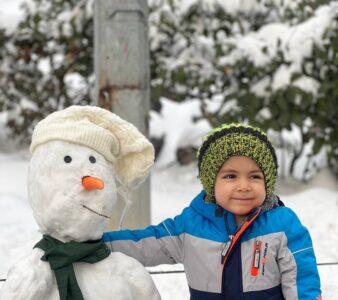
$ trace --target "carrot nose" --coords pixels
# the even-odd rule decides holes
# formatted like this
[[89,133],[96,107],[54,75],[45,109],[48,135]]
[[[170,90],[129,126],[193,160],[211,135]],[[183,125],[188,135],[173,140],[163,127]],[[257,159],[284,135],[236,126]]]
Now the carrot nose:
[[98,178],[89,176],[86,176],[82,178],[82,184],[85,189],[89,191],[92,190],[99,189],[97,190],[102,190],[104,187],[104,182]]

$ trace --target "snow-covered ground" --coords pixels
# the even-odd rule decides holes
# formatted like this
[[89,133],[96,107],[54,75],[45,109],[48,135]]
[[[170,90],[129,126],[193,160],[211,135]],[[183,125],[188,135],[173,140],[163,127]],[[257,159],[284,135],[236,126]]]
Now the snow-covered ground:
[[[5,278],[8,269],[22,253],[29,251],[34,244],[40,237],[30,208],[27,202],[26,187],[26,177],[28,165],[28,157],[22,153],[15,154],[0,154],[0,278]],[[311,186],[306,186],[302,192],[286,196],[282,196],[282,200],[289,206],[295,210],[303,222],[309,229],[313,239],[318,263],[331,262],[338,262],[338,189],[320,188],[314,181]],[[192,165],[184,167],[175,165],[165,169],[154,168],[152,174],[152,223],[156,224],[165,218],[178,214],[191,200],[201,187],[197,179],[196,167]],[[189,299],[189,293],[184,274],[172,274],[164,275],[160,274],[161,275],[152,275],[163,299]],[[336,300],[338,293],[338,275],[338,265],[319,267],[322,283],[324,300]],[[165,266],[156,267],[151,270],[165,270],[182,269],[182,266]],[[285,185],[280,190],[286,189]]]

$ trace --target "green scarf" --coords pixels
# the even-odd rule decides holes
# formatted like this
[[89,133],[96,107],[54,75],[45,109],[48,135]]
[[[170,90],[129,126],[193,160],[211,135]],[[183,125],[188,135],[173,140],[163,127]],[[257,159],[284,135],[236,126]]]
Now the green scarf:
[[78,285],[73,267],[73,262],[81,262],[94,263],[104,259],[110,254],[110,251],[103,241],[102,239],[93,241],[81,242],[75,242],[73,241],[64,243],[47,235],[43,235],[43,239],[38,242],[34,247],[42,249],[45,253],[40,260],[47,261],[48,262],[55,275],[58,287],[60,298],[60,300],[82,300],[84,299],[79,286]]

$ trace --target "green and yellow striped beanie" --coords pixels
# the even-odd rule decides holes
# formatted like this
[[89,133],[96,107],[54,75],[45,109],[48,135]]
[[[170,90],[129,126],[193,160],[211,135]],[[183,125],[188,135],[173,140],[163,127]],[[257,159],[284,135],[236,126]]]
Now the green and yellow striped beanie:
[[273,194],[277,175],[278,164],[274,148],[268,139],[266,134],[261,129],[248,125],[231,123],[233,124],[225,124],[212,130],[208,135],[204,137],[203,142],[199,149],[197,154],[198,160],[199,177],[206,193],[206,201],[211,202],[216,202],[215,199],[214,189],[216,177],[220,169],[226,160],[233,156],[245,156],[254,160],[261,169],[264,175],[267,197]]

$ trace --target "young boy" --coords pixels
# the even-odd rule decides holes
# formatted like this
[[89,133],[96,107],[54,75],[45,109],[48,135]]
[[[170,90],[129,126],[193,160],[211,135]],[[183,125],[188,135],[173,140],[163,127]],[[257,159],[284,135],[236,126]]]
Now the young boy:
[[157,226],[150,226],[142,230],[127,230],[105,233],[104,241],[111,244],[112,250],[122,252],[137,259],[146,266],[165,264],[183,263],[192,299],[271,300],[311,300],[321,299],[320,281],[310,235],[293,211],[285,206],[273,193],[277,172],[277,161],[275,152],[265,133],[258,128],[240,124],[229,124],[212,130],[205,138],[198,152],[199,177],[204,189],[181,214],[172,219],[167,219]]

